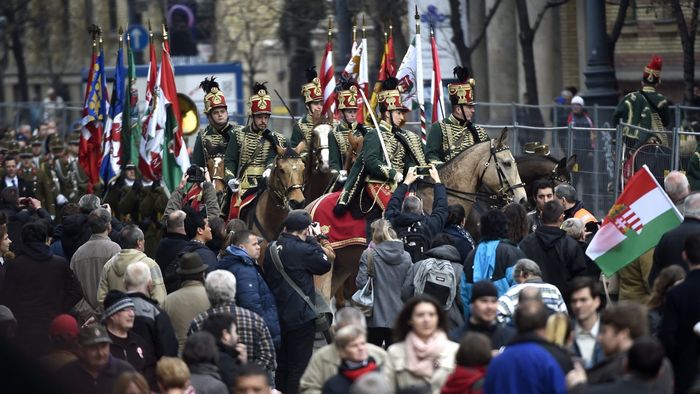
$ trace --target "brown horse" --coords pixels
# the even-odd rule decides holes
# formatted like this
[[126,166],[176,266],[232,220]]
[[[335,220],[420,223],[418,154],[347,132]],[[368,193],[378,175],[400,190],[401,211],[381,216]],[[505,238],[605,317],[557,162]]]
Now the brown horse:
[[308,155],[306,159],[306,179],[305,194],[310,201],[314,200],[324,194],[329,192],[335,182],[335,176],[331,173],[330,168],[329,135],[334,127],[330,124],[326,123],[322,123],[315,126],[312,131],[311,145],[308,151]]
[[282,223],[290,210],[304,208],[305,198],[303,191],[304,187],[305,164],[299,153],[305,148],[303,142],[293,149],[276,146],[277,155],[274,166],[268,179],[266,187],[253,203],[254,207],[242,211],[243,219],[251,230],[261,236],[268,242],[277,238],[282,228]]
[[[454,202],[464,203],[464,198],[468,196],[477,197],[476,192],[482,184],[490,189],[501,193],[518,202],[525,202],[527,198],[522,186],[515,161],[509,149],[504,143],[507,137],[505,129],[501,136],[497,139],[475,145],[466,150],[438,169],[441,180],[444,184],[449,186],[448,194]],[[346,288],[351,293],[355,287],[354,281],[359,265],[360,256],[366,247],[362,245],[352,245],[335,249],[336,256],[332,274],[319,277],[316,282],[318,288],[330,288],[330,292],[323,293],[328,297],[343,287],[344,283],[348,281]],[[426,213],[432,209],[432,186],[424,184],[419,187]],[[469,211],[471,204],[467,204],[465,210]],[[314,203],[305,208],[310,211]],[[330,223],[319,223],[323,225],[333,225]]]

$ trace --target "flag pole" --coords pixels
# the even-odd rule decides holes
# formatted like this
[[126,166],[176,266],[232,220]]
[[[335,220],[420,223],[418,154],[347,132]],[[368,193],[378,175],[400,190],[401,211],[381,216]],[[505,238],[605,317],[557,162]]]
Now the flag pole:
[[416,36],[416,62],[417,66],[416,75],[416,97],[418,102],[421,134],[422,140],[425,144],[427,136],[426,129],[427,128],[425,115],[424,100],[424,83],[422,57],[422,47],[420,31],[420,16],[417,5],[416,3],[414,18],[415,22]]

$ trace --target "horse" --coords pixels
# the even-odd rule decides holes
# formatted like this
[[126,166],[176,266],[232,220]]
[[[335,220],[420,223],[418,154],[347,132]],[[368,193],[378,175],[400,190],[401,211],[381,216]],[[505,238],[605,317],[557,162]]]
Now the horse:
[[[438,172],[443,183],[450,186],[448,190],[448,198],[453,202],[464,202],[465,198],[475,199],[479,187],[484,185],[493,190],[499,191],[504,195],[519,202],[523,202],[527,200],[512,154],[504,143],[508,131],[504,130],[499,138],[474,145],[461,153],[444,165],[439,168]],[[316,278],[317,288],[325,289],[330,288],[330,292],[323,291],[324,296],[330,299],[330,294],[336,294],[346,281],[351,278],[346,289],[351,291],[355,287],[354,280],[358,270],[360,257],[366,246],[357,244],[352,244],[336,248],[334,266],[331,274],[327,274]],[[424,183],[419,186],[419,192],[422,197],[425,211],[429,212],[432,207],[432,186]],[[307,206],[307,211],[311,212],[319,199]],[[464,207],[468,214],[471,207],[471,202]],[[323,226],[331,226],[333,223],[319,223]]]
[[305,203],[304,188],[305,164],[299,153],[304,149],[305,142],[301,142],[296,148],[284,148],[280,146],[275,147],[277,153],[275,164],[267,181],[267,187],[264,188],[253,202],[253,206],[248,209],[243,209],[241,219],[245,221],[249,229],[264,238],[267,243],[276,239],[282,229],[282,224],[289,211],[303,208]]
[[304,192],[309,200],[313,200],[328,192],[334,186],[335,176],[331,173],[330,168],[329,135],[334,127],[330,124],[326,123],[322,123],[315,126],[312,131],[311,143],[306,160],[306,183]]

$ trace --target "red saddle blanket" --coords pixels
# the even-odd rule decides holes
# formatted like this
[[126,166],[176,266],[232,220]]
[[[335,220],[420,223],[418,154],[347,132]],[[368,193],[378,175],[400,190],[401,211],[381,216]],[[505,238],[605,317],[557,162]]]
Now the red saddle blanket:
[[340,192],[334,192],[321,197],[311,207],[310,214],[314,222],[318,222],[321,226],[322,231],[328,238],[333,248],[340,248],[351,245],[366,245],[365,218],[355,219],[348,209],[342,216],[336,216],[333,211],[340,194]]
[[260,193],[251,193],[244,196],[243,200],[239,202],[239,198],[240,198],[238,193],[234,193],[230,199],[229,212],[228,216],[227,221],[230,220],[240,218],[240,214],[242,210],[248,206],[251,202],[255,200]]

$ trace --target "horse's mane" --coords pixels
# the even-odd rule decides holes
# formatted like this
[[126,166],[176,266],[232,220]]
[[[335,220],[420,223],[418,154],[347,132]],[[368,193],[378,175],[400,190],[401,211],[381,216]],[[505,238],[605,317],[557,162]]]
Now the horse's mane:
[[536,154],[531,154],[533,153],[527,154],[528,153],[515,157],[517,163],[519,163],[533,161],[548,161],[552,163],[558,164],[560,160],[556,159],[551,156],[547,156]]
[[278,158],[286,159],[299,158],[301,157],[294,149],[290,147],[286,147],[284,153],[285,154],[279,155],[278,153]]

